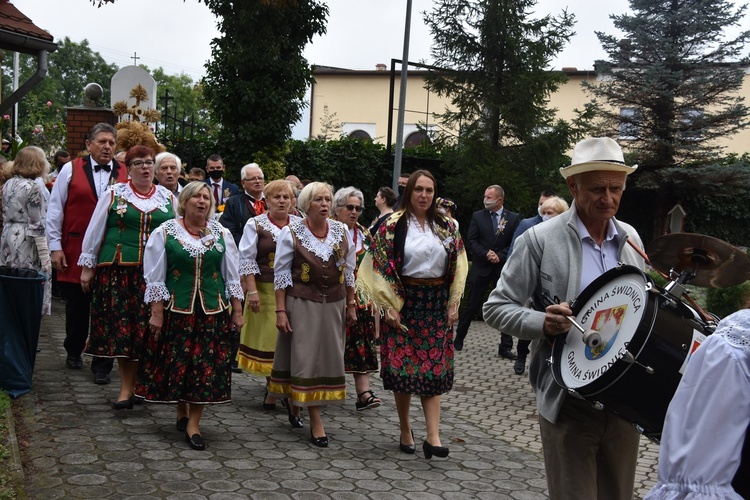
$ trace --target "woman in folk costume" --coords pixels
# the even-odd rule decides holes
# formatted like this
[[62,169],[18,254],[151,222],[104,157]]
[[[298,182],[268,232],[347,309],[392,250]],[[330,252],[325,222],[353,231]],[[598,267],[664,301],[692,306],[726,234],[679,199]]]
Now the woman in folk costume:
[[345,395],[344,347],[345,343],[345,322],[352,323],[356,321],[357,304],[354,298],[354,270],[356,257],[354,247],[345,224],[329,219],[332,203],[332,187],[318,181],[307,185],[299,195],[298,205],[307,215],[305,219],[292,222],[282,230],[278,238],[274,268],[274,283],[276,291],[276,324],[279,330],[269,391],[276,397],[290,398],[295,410],[306,406],[310,415],[311,441],[317,447],[325,447],[329,444],[319,409],[323,405],[344,403]]
[[300,220],[297,216],[291,215],[294,192],[291,184],[285,180],[275,180],[266,185],[264,192],[268,212],[250,219],[246,222],[239,246],[240,256],[240,273],[246,298],[244,315],[245,321],[241,334],[240,345],[237,358],[239,367],[245,371],[266,378],[266,389],[262,405],[265,410],[274,410],[276,406],[275,398],[268,393],[268,386],[272,369],[277,335],[275,307],[274,272],[276,245],[280,233],[291,221]]
[[[378,372],[378,364],[376,340],[376,327],[372,302],[355,294],[357,305],[357,322],[347,326],[346,333],[345,358],[345,371],[352,374],[354,378],[357,398],[355,405],[357,412],[380,406],[382,402],[370,388],[370,373]],[[372,237],[369,231],[357,222],[364,207],[364,196],[359,189],[350,186],[339,189],[335,194],[333,201],[334,219],[346,224],[351,237],[357,256],[357,268],[363,259],[366,251],[372,243]]]
[[93,356],[117,359],[121,382],[118,398],[113,402],[113,409],[133,409],[133,395],[144,336],[148,330],[149,306],[142,301],[147,286],[143,276],[143,258],[145,245],[152,231],[162,223],[173,218],[176,199],[167,189],[153,184],[155,166],[153,149],[143,146],[134,146],[129,149],[124,160],[131,180],[109,186],[99,199],[84,237],[78,264],[82,266],[81,285],[85,293],[92,292],[90,330],[88,341],[84,353]]
[[199,425],[205,405],[231,402],[231,361],[230,356],[231,324],[240,329],[244,323],[241,301],[243,297],[238,270],[239,254],[230,232],[213,219],[215,203],[209,186],[202,182],[190,182],[179,194],[177,212],[182,218],[168,221],[153,232],[146,247],[144,258],[144,273],[147,286],[144,300],[151,306],[150,331],[138,375],[136,394],[150,402],[177,403],[177,429],[186,432],[185,438],[192,449],[201,450],[205,448]]
[[371,260],[366,256],[359,269],[358,287],[368,294],[384,312],[384,320],[381,324],[381,375],[385,389],[393,391],[399,418],[401,452],[413,454],[416,448],[410,420],[411,397],[415,394],[420,396],[425,418],[427,434],[422,446],[426,458],[447,456],[450,450],[442,445],[439,432],[441,395],[452,389],[454,372],[453,326],[458,318],[458,310],[467,275],[468,263],[461,236],[452,221],[438,212],[435,205],[435,179],[427,170],[418,170],[410,176],[405,188],[401,209],[389,217],[380,227],[375,237]]

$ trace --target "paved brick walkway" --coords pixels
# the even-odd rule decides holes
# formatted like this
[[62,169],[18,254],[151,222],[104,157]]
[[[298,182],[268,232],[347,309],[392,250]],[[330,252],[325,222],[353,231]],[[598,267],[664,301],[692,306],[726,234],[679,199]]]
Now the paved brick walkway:
[[[426,460],[420,452],[407,456],[398,450],[397,418],[392,398],[381,390],[385,405],[363,413],[354,411],[353,384],[349,376],[345,406],[324,408],[323,415],[330,441],[329,449],[317,449],[308,442],[309,428],[292,430],[280,405],[275,413],[261,410],[264,380],[243,373],[233,379],[233,404],[208,407],[200,426],[208,448],[202,452],[191,450],[174,427],[175,409],[170,405],[140,405],[129,411],[114,412],[109,403],[116,397],[119,381],[115,369],[111,386],[94,386],[88,364],[80,371],[65,370],[63,303],[53,300],[53,315],[43,321],[33,392],[22,398],[25,423],[30,432],[28,454],[34,470],[26,475],[29,498],[198,499],[376,499],[541,499],[546,498],[546,486],[533,399],[527,380],[512,373],[512,363],[495,357],[498,333],[479,322],[473,324],[463,352],[457,354],[455,390],[444,397],[441,438],[452,449],[449,458]],[[643,440],[634,497],[640,498],[654,482],[657,447]],[[425,437],[422,411],[416,398],[412,414],[418,445]],[[377,391],[381,384],[374,376],[373,388]]]

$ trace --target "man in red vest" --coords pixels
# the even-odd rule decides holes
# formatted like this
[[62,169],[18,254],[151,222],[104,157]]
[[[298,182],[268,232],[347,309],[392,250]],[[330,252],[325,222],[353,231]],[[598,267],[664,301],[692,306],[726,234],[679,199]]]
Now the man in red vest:
[[[47,215],[46,227],[53,268],[57,269],[57,277],[62,294],[66,299],[66,335],[64,346],[67,352],[66,366],[71,369],[82,369],[81,356],[88,336],[91,294],[83,292],[80,282],[81,268],[78,264],[83,238],[99,198],[110,185],[127,180],[127,169],[114,159],[117,132],[114,127],[106,123],[98,123],[90,131],[85,145],[91,155],[78,158],[65,164],[60,171],[51,193]],[[96,384],[106,384],[110,382],[109,374],[113,365],[113,359],[93,357],[91,367]]]

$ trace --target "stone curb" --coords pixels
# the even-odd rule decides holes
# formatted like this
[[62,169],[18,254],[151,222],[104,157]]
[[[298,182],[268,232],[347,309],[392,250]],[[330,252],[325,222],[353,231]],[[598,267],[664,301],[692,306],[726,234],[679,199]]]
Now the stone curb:
[[20,481],[24,481],[24,475],[22,462],[16,434],[13,415],[11,406],[6,411],[6,423],[8,430],[8,439],[10,450],[10,466],[11,472],[16,479]]

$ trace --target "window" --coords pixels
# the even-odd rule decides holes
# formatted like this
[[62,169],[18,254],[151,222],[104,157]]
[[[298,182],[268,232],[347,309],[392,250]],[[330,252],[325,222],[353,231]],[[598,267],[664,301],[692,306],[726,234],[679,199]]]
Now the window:
[[701,128],[702,130],[703,110],[701,109],[689,109],[685,111],[680,119],[680,135],[683,140],[690,141],[700,140],[702,136]]
[[620,108],[619,140],[636,140],[639,136],[639,122],[641,118],[641,112],[636,108]]
[[404,142],[404,148],[412,148],[424,145],[428,145],[431,141],[426,133],[422,131],[410,133]]
[[360,129],[352,131],[353,132],[349,133],[349,137],[352,138],[360,139],[368,142],[372,142],[372,137],[365,131]]

